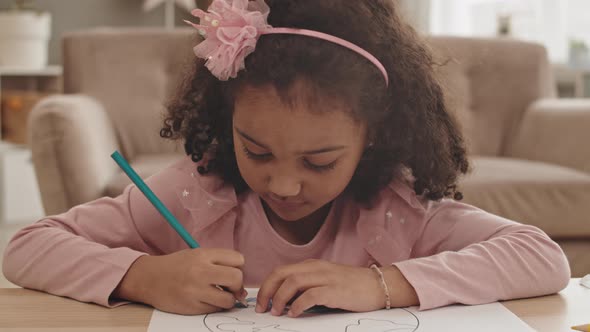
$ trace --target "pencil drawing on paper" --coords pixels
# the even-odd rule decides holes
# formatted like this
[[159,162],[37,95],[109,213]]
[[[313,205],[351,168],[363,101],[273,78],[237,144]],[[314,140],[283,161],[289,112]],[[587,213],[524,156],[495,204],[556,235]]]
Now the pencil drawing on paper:
[[396,309],[405,311],[411,315],[416,319],[412,322],[411,320],[409,321],[400,322],[386,319],[371,319],[365,318],[359,319],[353,324],[347,325],[344,331],[347,332],[363,332],[367,331],[374,332],[414,332],[418,330],[419,325],[419,321],[417,317],[412,313],[404,309]]
[[247,301],[247,305],[239,306],[226,311],[204,315],[187,316],[171,314],[155,310],[150,323],[149,332],[166,332],[170,331],[187,332],[416,332],[439,331],[467,332],[481,330],[482,325],[490,331],[532,331],[532,329],[500,303],[471,306],[455,305],[433,310],[419,311],[418,307],[400,308],[360,313],[337,310],[312,310],[297,318],[291,318],[287,316],[274,316],[268,313],[255,313],[257,289],[247,289],[249,296],[253,296]]
[[279,324],[258,324],[252,321],[243,321],[238,318],[227,315],[208,314],[204,319],[204,324],[207,329],[212,332],[300,332],[295,330],[282,329]]
[[[256,314],[254,312],[255,302],[255,298],[248,298],[248,307],[241,307],[241,309],[234,309],[228,312],[223,312],[210,314],[203,316],[203,324],[209,332],[303,332],[303,330],[292,327],[290,325],[298,326],[298,324],[303,323],[306,318],[287,319],[265,315],[257,316],[262,318],[258,322]],[[329,331],[356,332],[417,332],[420,324],[418,317],[410,311],[405,309],[394,309],[389,312],[392,318],[368,318],[357,315],[353,318],[349,317],[347,314],[342,315],[338,314],[323,316],[329,319]],[[304,330],[309,331],[309,327]],[[316,317],[320,315],[312,315]]]

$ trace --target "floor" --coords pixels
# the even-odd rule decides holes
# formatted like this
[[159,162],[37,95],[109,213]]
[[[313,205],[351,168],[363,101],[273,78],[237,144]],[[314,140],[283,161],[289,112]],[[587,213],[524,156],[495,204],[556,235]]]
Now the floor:
[[[5,225],[0,225],[0,266],[2,265],[2,261],[4,253],[4,250],[10,239],[19,229],[23,228],[27,224]],[[0,273],[0,288],[13,288],[17,286],[7,281],[2,273]]]

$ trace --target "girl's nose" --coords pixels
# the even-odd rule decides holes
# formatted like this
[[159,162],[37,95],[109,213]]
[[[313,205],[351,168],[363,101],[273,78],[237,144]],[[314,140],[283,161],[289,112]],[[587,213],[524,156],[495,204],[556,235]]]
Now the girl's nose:
[[284,176],[276,176],[270,178],[269,181],[268,188],[271,193],[277,196],[282,198],[291,197],[297,196],[300,192],[301,188],[301,184],[296,178]]

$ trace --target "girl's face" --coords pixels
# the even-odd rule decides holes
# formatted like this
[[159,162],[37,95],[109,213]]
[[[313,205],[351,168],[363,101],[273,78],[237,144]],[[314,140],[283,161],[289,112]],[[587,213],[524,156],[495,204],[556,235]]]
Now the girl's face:
[[[233,136],[237,163],[242,176],[251,189],[257,193],[278,216],[287,221],[296,221],[309,215],[336,198],[347,186],[358,164],[366,144],[366,125],[355,121],[349,114],[347,105],[337,100],[324,98],[311,106],[306,102],[305,89],[302,84],[295,84],[291,93],[300,93],[305,97],[294,101],[293,105],[284,104],[277,93],[274,87],[243,87],[236,97],[233,118]],[[309,107],[319,108],[313,111]]]

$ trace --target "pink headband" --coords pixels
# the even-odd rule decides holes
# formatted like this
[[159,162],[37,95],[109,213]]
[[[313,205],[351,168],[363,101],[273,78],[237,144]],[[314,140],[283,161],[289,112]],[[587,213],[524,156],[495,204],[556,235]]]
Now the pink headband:
[[388,84],[388,74],[381,62],[368,52],[355,44],[334,36],[324,33],[310,30],[290,28],[274,28],[267,23],[267,19],[270,9],[263,0],[214,0],[208,9],[208,13],[198,9],[191,11],[192,15],[200,18],[200,24],[184,21],[196,28],[205,40],[194,47],[194,52],[197,57],[207,60],[206,66],[212,74],[221,80],[226,80],[237,77],[237,72],[245,68],[245,58],[254,51],[259,36],[269,34],[290,34],[307,36],[324,40],[343,46],[363,56],[376,66],[383,74],[386,84]]

